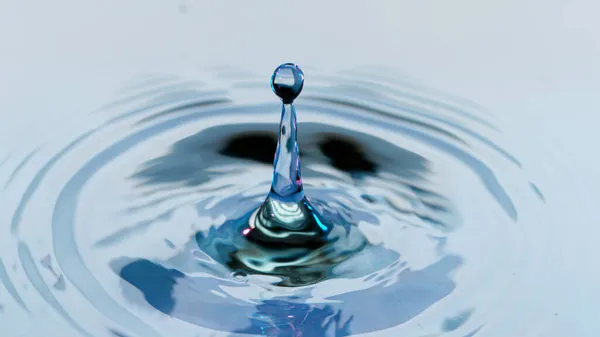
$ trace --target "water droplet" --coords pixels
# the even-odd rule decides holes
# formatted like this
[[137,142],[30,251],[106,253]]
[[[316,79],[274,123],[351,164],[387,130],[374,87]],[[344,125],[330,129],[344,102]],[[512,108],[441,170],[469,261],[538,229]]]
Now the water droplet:
[[251,219],[250,227],[257,230],[245,229],[241,232],[248,239],[276,245],[284,244],[298,246],[322,245],[326,240],[324,240],[331,227],[323,222],[320,215],[315,211],[304,194],[301,175],[299,150],[297,140],[297,130],[296,111],[292,101],[300,94],[303,86],[304,74],[297,65],[290,63],[280,65],[275,71],[271,79],[272,90],[283,100],[277,147],[273,167],[273,173],[271,189],[267,199]]
[[290,63],[285,63],[276,68],[271,78],[271,86],[274,93],[286,104],[292,103],[298,96],[302,90],[304,82],[304,75],[301,69],[296,64]]
[[248,274],[244,271],[236,271],[231,274],[231,278],[235,281],[237,282],[244,283],[248,281]]

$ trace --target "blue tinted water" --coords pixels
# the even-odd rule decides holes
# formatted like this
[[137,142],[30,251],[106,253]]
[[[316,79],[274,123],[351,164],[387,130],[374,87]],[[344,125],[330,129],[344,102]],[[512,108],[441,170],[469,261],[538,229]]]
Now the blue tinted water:
[[394,79],[347,72],[339,74],[310,73],[304,85],[304,74],[293,65],[285,65],[273,74],[271,86],[281,100],[265,95],[269,83],[262,78],[217,75],[204,83],[225,79],[226,90],[170,77],[146,78],[123,89],[114,101],[77,122],[77,127],[45,144],[25,152],[7,150],[0,154],[0,178],[4,187],[2,216],[10,239],[0,255],[0,321],[17,335],[26,335],[34,321],[51,330],[62,325],[75,336],[351,336],[485,336],[515,329],[535,336],[533,321],[548,322],[559,313],[551,295],[565,290],[552,275],[559,254],[549,211],[553,204],[516,155],[504,145],[502,133],[477,106]]

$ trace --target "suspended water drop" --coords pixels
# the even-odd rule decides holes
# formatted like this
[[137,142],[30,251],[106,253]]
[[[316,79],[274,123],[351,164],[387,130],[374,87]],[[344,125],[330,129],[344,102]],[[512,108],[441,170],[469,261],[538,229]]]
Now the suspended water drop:
[[[271,83],[273,90],[282,100],[282,110],[276,151],[273,166],[273,173],[271,187],[266,199],[258,209],[239,219],[233,220],[222,226],[222,228],[233,226],[238,234],[226,253],[222,253],[223,248],[213,254],[216,260],[224,260],[231,270],[243,270],[251,274],[271,275],[281,279],[276,283],[280,286],[294,287],[313,284],[327,278],[332,267],[365,249],[368,243],[362,234],[342,218],[333,214],[321,214],[309,201],[305,195],[302,182],[297,134],[296,111],[292,102],[301,93],[304,76],[300,68],[296,64],[287,63],[278,67],[273,74]],[[207,251],[211,248],[203,238],[197,242],[201,248]]]
[[241,233],[250,239],[266,243],[280,245],[319,245],[323,243],[327,234],[331,230],[331,225],[326,224],[310,204],[304,194],[301,175],[299,150],[297,140],[297,130],[296,111],[292,101],[301,93],[304,81],[304,74],[298,66],[292,63],[285,63],[276,68],[271,78],[271,85],[274,93],[282,99],[282,109],[277,148],[275,156],[271,189],[267,199],[250,220],[250,227]]
[[298,97],[302,90],[304,82],[304,75],[301,69],[296,64],[290,63],[285,63],[276,68],[271,78],[271,87],[275,94],[280,97],[284,104],[290,104]]

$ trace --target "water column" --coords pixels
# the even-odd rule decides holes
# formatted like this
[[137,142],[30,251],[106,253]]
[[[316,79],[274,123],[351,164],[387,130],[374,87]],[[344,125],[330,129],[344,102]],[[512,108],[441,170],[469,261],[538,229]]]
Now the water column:
[[249,239],[269,245],[280,246],[303,246],[322,245],[330,227],[324,223],[319,215],[310,204],[304,193],[302,184],[299,151],[297,141],[297,131],[296,112],[293,102],[301,92],[304,84],[304,74],[298,66],[292,63],[286,63],[279,66],[274,72],[271,78],[271,86],[273,91],[282,100],[282,108],[278,142],[274,163],[272,183],[270,192],[264,203],[250,219],[250,228],[244,232]]

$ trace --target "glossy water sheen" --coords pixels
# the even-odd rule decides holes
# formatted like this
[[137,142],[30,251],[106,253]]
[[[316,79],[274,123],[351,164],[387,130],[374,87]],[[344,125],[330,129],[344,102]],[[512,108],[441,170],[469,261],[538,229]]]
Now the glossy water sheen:
[[[297,129],[296,112],[292,102],[302,91],[304,76],[299,67],[290,63],[279,66],[274,72],[271,79],[271,86],[275,94],[281,98],[283,104],[274,161],[271,189],[264,203],[248,217],[244,217],[222,227],[234,226],[248,241],[228,237],[231,244],[226,255],[212,254],[213,258],[235,269],[244,269],[250,273],[280,277],[279,286],[305,286],[326,279],[336,263],[348,259],[349,247],[356,247],[355,243],[348,242],[348,235],[342,235],[342,229],[334,230],[334,219],[329,219],[318,213],[304,194],[300,168],[300,154],[297,141]],[[361,248],[367,241],[363,239],[359,245]],[[243,224],[240,229],[237,223]]]
[[275,156],[274,165],[273,180],[271,190],[275,197],[293,200],[298,199],[302,199],[304,196],[301,177],[299,151],[297,143],[297,131],[296,112],[293,104],[283,104],[280,123],[278,144]]
[[[563,285],[575,269],[562,247],[559,228],[569,227],[555,216],[560,207],[528,173],[527,168],[506,144],[489,116],[476,105],[407,82],[348,71],[336,76],[310,72],[311,85],[284,93],[280,103],[262,79],[224,72],[208,85],[165,77],[148,77],[123,89],[121,98],[92,113],[52,141],[25,151],[3,147],[0,155],[3,243],[0,259],[0,325],[7,336],[29,336],[43,330],[53,336],[326,336],[539,336],[583,300]],[[297,88],[297,73],[278,82]],[[302,183],[298,164],[302,161]]]

